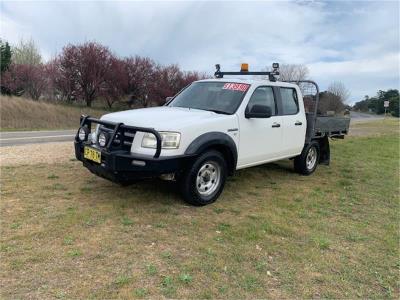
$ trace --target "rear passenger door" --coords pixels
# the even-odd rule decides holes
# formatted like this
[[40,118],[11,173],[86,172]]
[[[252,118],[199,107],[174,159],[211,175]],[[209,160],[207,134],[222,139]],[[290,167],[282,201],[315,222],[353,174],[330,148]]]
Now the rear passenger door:
[[240,140],[238,162],[238,168],[254,165],[273,160],[281,155],[282,131],[281,122],[281,118],[278,114],[274,89],[270,86],[260,86],[255,89],[250,98],[246,107],[247,110],[251,110],[254,105],[262,105],[270,107],[272,114],[270,118],[246,118],[244,110],[241,114],[240,119]]
[[279,87],[280,104],[279,107],[282,118],[283,135],[282,146],[282,151],[285,156],[294,156],[300,154],[304,146],[306,130],[306,121],[303,104],[295,88],[289,87]]

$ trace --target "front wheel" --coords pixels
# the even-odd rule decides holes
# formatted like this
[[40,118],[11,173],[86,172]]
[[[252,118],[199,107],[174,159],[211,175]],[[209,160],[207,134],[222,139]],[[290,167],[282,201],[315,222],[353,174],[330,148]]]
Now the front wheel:
[[309,175],[313,173],[317,167],[319,160],[320,154],[320,150],[318,142],[314,141],[311,142],[311,143],[305,146],[301,154],[294,159],[294,167],[297,172],[304,175]]
[[220,152],[213,150],[206,152],[199,156],[196,160],[182,175],[179,182],[181,193],[185,201],[193,205],[200,206],[209,204],[215,201],[219,196],[221,194],[225,184],[227,173],[227,167],[226,162],[223,156]]

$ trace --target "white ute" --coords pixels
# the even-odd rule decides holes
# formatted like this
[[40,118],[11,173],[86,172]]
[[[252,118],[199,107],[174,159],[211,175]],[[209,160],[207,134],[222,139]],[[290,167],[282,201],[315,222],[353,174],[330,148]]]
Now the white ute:
[[[214,79],[201,80],[192,83],[161,107],[137,109],[107,114],[98,119],[82,115],[79,129],[75,139],[75,147],[76,157],[92,172],[107,179],[124,184],[128,184],[138,179],[157,177],[176,180],[185,201],[195,205],[204,205],[214,202],[222,192],[227,176],[232,175],[235,170],[288,158],[293,159],[295,170],[304,175],[312,174],[319,163],[329,164],[330,156],[328,137],[343,138],[348,131],[349,118],[322,116],[318,114],[319,89],[317,85],[311,81],[292,83],[276,81],[279,65],[273,64],[273,72],[249,72],[244,64],[240,72],[221,72],[218,64]],[[270,80],[238,79],[226,79],[223,75],[266,75]],[[303,97],[302,90],[307,93]],[[314,90],[309,94],[310,87]]]

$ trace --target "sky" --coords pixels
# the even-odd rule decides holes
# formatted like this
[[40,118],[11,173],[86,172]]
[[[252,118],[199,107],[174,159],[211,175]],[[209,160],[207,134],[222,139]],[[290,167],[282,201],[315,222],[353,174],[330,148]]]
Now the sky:
[[38,1],[22,2],[0,0],[0,37],[15,45],[22,39],[33,39],[39,47],[44,59],[48,60],[60,53],[64,45],[96,41],[107,46],[120,57],[135,55],[147,56],[162,64],[177,64],[184,70],[194,70],[213,74],[215,64],[219,62],[222,70],[237,71],[243,62],[248,63],[252,71],[263,70],[274,62],[304,64],[308,66],[311,78],[319,83],[322,90],[326,89],[332,81],[342,81],[351,92],[349,103],[361,100],[365,95],[374,96],[378,90],[399,89],[400,82],[399,73],[400,54],[399,1],[260,1],[256,2],[198,1],[108,1]]

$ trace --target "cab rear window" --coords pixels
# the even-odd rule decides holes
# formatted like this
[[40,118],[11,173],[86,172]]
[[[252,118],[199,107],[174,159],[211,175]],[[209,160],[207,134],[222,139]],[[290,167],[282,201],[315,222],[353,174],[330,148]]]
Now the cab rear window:
[[280,87],[280,90],[282,102],[282,114],[284,115],[288,115],[297,114],[299,110],[299,107],[297,93],[295,89],[293,88]]

